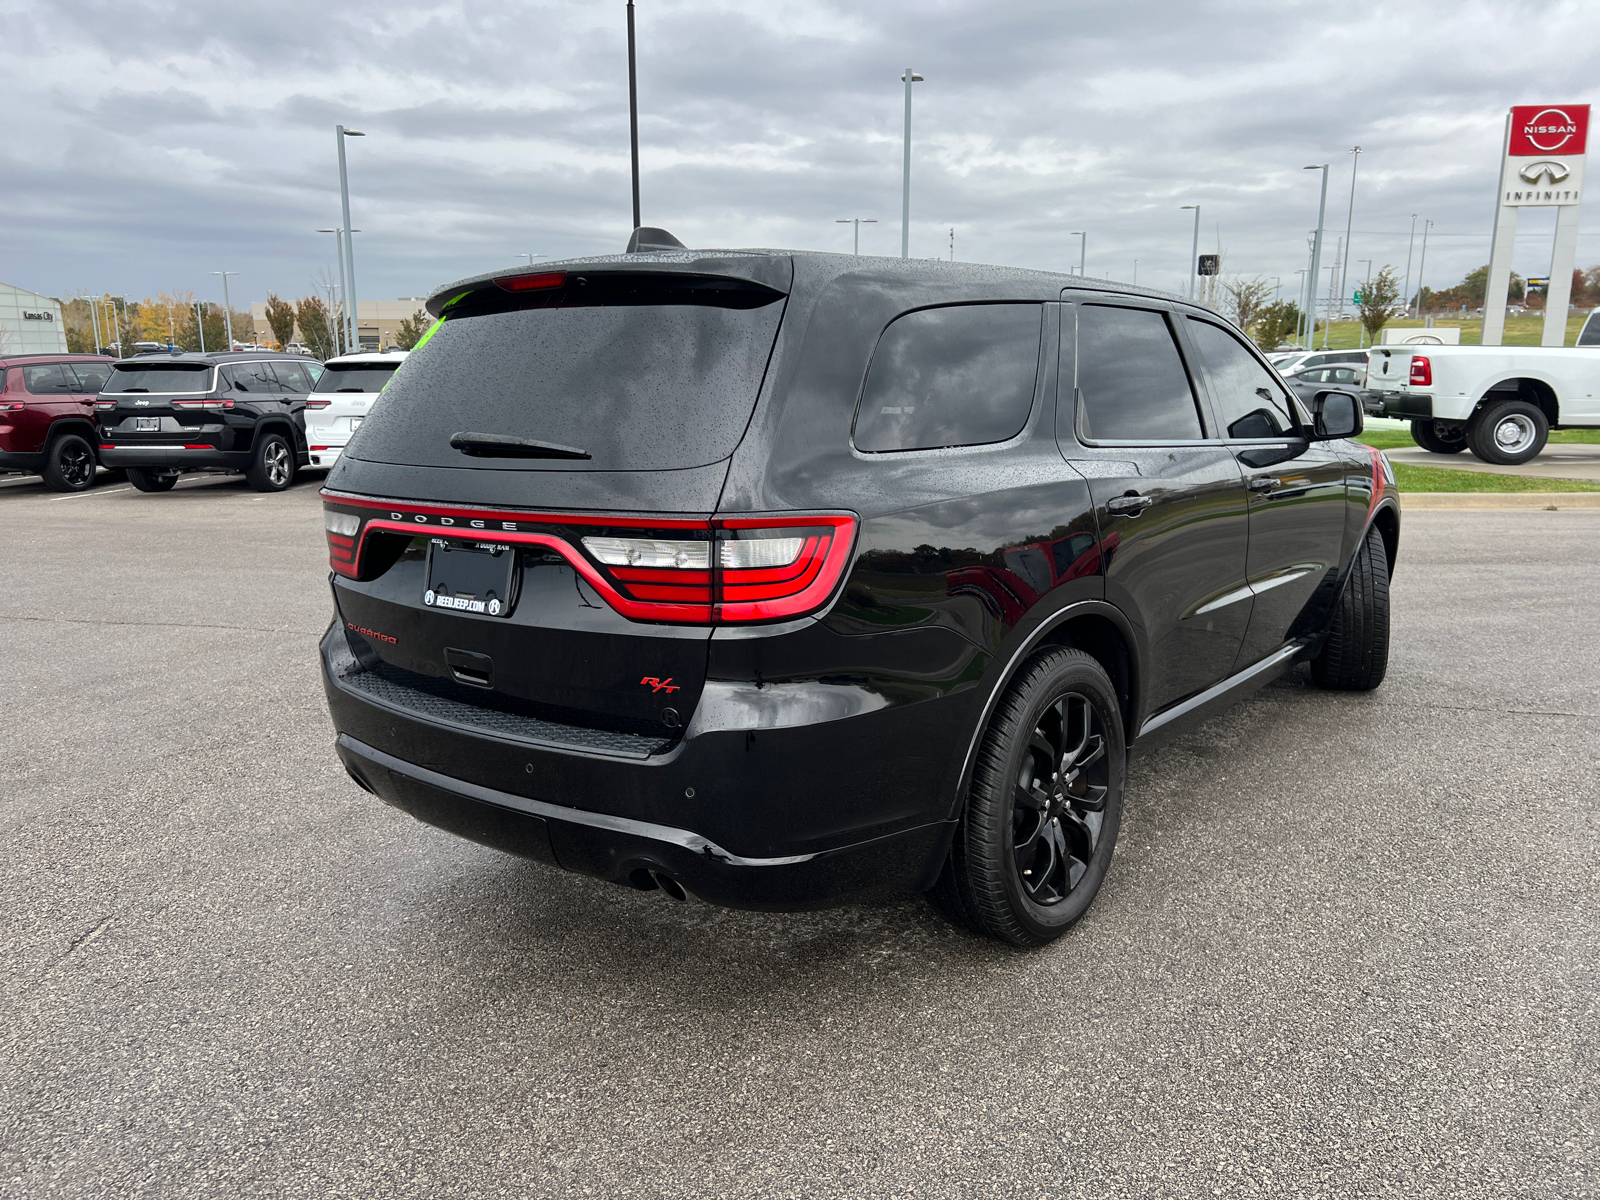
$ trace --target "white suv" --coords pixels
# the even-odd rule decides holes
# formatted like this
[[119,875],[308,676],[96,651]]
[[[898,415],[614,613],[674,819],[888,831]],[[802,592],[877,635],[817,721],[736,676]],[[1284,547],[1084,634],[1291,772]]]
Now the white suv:
[[329,359],[312,395],[307,402],[306,421],[310,463],[312,468],[331,468],[394,372],[408,355],[404,350],[384,353],[357,353]]

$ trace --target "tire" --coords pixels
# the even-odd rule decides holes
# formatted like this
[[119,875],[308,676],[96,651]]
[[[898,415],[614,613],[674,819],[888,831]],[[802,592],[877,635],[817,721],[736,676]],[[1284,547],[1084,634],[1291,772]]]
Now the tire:
[[286,490],[293,482],[296,472],[295,451],[286,438],[276,433],[267,433],[258,438],[250,465],[246,471],[246,478],[251,487],[260,492],[274,492]]
[[1548,435],[1548,423],[1544,414],[1536,405],[1520,400],[1506,400],[1487,404],[1468,428],[1467,443],[1473,455],[1485,462],[1498,465],[1519,465],[1536,457],[1545,447]]
[[1432,419],[1412,420],[1410,427],[1413,439],[1424,450],[1438,454],[1457,454],[1467,449],[1467,436],[1464,428],[1460,426],[1442,427]]
[[1056,647],[1040,652],[1026,664],[997,706],[981,741],[966,807],[944,868],[929,897],[935,908],[956,923],[1022,948],[1051,943],[1083,916],[1101,886],[1113,852],[1121,818],[1126,754],[1121,712],[1113,685],[1100,663],[1081,651]]
[[150,493],[168,492],[175,486],[178,476],[174,473],[161,474],[149,468],[127,467],[126,472],[128,480],[138,491]]
[[1368,691],[1377,688],[1385,679],[1389,649],[1390,625],[1389,574],[1386,547],[1378,530],[1370,528],[1355,555],[1328,637],[1311,663],[1312,676],[1319,686],[1332,690]]
[[45,484],[49,489],[60,492],[82,492],[93,486],[97,464],[96,453],[93,446],[82,436],[72,433],[64,433],[52,440],[47,447],[42,473]]

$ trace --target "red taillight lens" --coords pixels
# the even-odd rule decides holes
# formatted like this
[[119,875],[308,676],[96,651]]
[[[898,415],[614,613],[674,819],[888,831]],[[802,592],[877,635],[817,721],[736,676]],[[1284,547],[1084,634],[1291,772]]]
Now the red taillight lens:
[[325,530],[329,546],[330,566],[334,571],[352,578],[357,576],[355,557],[357,539],[363,519],[357,514],[325,507]]
[[0,404],[0,411],[15,411],[25,408],[25,403],[19,402]]
[[853,541],[855,521],[852,516],[830,515],[813,517],[728,519],[719,522],[716,620],[726,622],[753,622],[792,618],[819,609],[831,595],[846,566]]
[[324,409],[330,406],[332,402],[331,399],[308,399],[305,406],[309,409],[317,410]]
[[1414,386],[1432,386],[1431,364],[1429,358],[1422,356],[1413,356],[1411,360],[1409,383]]
[[563,285],[567,274],[563,271],[553,271],[541,273],[499,277],[494,280],[496,285],[508,291],[517,292],[555,288]]

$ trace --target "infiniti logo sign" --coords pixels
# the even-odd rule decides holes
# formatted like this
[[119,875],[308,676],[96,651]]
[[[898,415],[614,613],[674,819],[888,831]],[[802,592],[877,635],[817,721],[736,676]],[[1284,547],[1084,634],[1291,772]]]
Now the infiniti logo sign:
[[1537,185],[1542,178],[1547,178],[1551,185],[1557,184],[1567,179],[1570,173],[1569,169],[1565,163],[1553,161],[1540,161],[1523,166],[1517,174],[1527,183]]

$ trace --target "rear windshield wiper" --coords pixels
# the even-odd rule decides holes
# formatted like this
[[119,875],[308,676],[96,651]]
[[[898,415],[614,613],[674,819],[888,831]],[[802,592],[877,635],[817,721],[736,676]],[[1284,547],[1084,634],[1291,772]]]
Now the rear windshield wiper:
[[149,389],[147,388],[128,388],[123,389],[124,393],[142,393],[149,394]]
[[584,449],[512,436],[472,432],[457,432],[451,436],[449,443],[451,447],[469,456],[478,457],[571,459],[588,460],[593,456]]

